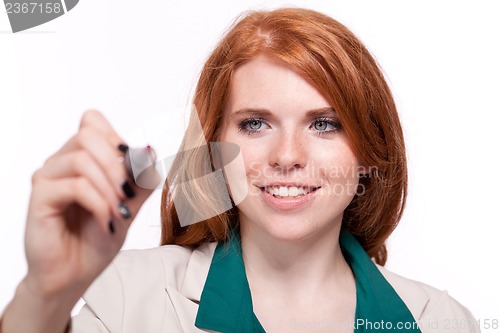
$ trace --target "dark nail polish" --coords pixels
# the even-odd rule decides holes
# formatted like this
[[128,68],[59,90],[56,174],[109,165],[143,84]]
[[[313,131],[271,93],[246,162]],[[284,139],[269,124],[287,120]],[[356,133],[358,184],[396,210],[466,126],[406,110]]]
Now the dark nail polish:
[[114,234],[115,232],[115,228],[112,220],[110,220],[108,224],[108,227],[111,234]]
[[122,184],[121,186],[122,190],[124,193],[128,198],[132,198],[135,196],[135,192],[131,185],[130,184],[126,179]]
[[127,219],[131,217],[132,215],[130,210],[126,204],[126,203],[122,201],[122,202],[119,203],[119,212],[121,216],[125,219]]
[[123,144],[119,144],[118,147],[118,151],[119,149],[122,153],[126,154],[129,149],[128,145]]

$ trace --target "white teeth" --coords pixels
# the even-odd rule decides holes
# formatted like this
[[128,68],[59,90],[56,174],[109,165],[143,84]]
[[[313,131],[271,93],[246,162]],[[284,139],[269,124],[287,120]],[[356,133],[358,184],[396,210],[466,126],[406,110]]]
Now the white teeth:
[[305,188],[301,187],[292,186],[288,187],[282,186],[276,186],[272,187],[267,187],[265,188],[266,192],[267,192],[275,196],[286,197],[295,197],[309,193]]
[[285,197],[288,196],[288,189],[285,187],[280,187],[279,190],[279,196]]

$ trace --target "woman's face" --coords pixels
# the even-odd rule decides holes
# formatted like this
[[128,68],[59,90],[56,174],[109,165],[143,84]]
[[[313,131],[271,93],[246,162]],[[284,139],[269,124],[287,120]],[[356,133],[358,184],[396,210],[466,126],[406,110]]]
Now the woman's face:
[[354,197],[358,182],[358,162],[350,146],[347,138],[332,107],[316,88],[281,61],[267,56],[260,56],[239,67],[233,77],[230,97],[224,114],[220,141],[232,142],[239,145],[243,158],[245,170],[227,175],[231,193],[241,184],[236,177],[246,177],[248,192],[246,197],[238,206],[240,223],[246,228],[252,228],[281,240],[299,240],[323,234],[330,228],[339,226],[345,209]]

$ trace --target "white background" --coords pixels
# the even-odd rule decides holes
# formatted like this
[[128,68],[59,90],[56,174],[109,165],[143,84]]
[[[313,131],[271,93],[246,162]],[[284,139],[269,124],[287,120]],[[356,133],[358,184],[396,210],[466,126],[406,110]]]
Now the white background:
[[[23,234],[30,189],[31,174],[76,131],[82,112],[90,107],[101,110],[130,145],[152,143],[161,157],[174,154],[180,142],[190,99],[201,66],[218,39],[238,14],[247,9],[270,9],[286,5],[308,7],[328,14],[350,27],[374,54],[386,74],[398,104],[407,142],[410,177],[409,197],[406,211],[400,226],[390,239],[388,268],[399,274],[444,289],[466,306],[482,321],[500,319],[499,254],[499,168],[498,146],[500,142],[499,114],[500,70],[500,5],[495,1],[230,1],[110,1],[82,0],[73,10],[60,18],[22,33],[11,34],[7,16],[1,6],[0,26],[0,313],[4,309],[26,271],[23,247]],[[154,247],[159,243],[159,190],[144,205],[129,234],[124,248]],[[482,332],[500,332],[486,329]]]

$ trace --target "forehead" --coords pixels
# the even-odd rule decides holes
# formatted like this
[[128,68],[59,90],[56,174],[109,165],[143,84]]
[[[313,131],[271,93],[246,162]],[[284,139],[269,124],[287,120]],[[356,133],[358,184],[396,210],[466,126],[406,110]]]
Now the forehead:
[[315,86],[295,71],[293,67],[278,59],[264,55],[262,55],[247,62],[236,69],[232,79],[231,86],[230,97],[227,104],[226,112],[233,112],[242,108],[256,108],[267,109],[271,111],[293,110],[296,111],[302,110],[319,109],[330,105]]

